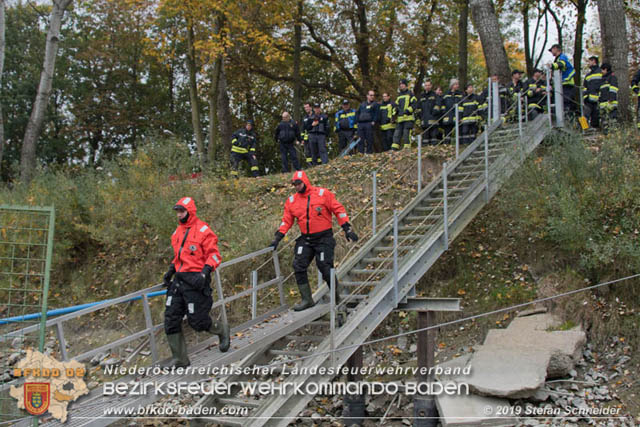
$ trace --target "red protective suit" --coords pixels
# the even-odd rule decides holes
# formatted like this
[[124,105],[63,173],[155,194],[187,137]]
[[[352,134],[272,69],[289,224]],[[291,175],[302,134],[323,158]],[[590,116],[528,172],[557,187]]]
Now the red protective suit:
[[343,205],[338,202],[334,194],[330,191],[324,188],[311,186],[308,177],[304,171],[297,171],[293,174],[292,181],[301,180],[305,183],[306,188],[304,193],[296,193],[288,198],[285,204],[284,214],[278,231],[284,234],[291,228],[295,219],[297,219],[298,225],[302,234],[305,235],[318,233],[332,228],[332,214],[336,216],[339,225],[341,226],[349,221],[346,211]]
[[186,223],[180,223],[172,236],[171,241],[174,252],[174,258],[172,262],[177,272],[200,272],[206,263],[214,270],[219,266],[222,260],[217,244],[218,239],[216,235],[205,222],[199,219],[196,215],[196,207],[194,201],[189,197],[184,197],[177,202],[177,205],[184,206],[189,215]]

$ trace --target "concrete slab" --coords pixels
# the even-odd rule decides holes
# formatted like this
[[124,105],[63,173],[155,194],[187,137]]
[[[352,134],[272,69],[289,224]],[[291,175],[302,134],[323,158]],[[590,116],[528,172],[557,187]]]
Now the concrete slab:
[[544,384],[547,373],[547,368],[551,355],[549,351],[538,351],[534,349],[511,348],[503,346],[490,346],[484,345],[471,357],[471,374],[465,379],[473,393],[487,396],[506,397],[515,399],[526,398],[535,394],[536,390]]
[[512,330],[516,329],[521,332],[528,331],[546,331],[550,328],[560,325],[562,323],[559,318],[549,313],[542,313],[540,314],[536,314],[514,318],[506,329],[508,330]]
[[500,410],[511,406],[508,400],[499,398],[471,395],[460,395],[450,396],[445,394],[436,396],[436,404],[439,412],[441,425],[444,427],[451,426],[512,426],[516,425],[518,421],[517,417],[511,417],[503,415],[495,415],[500,413]]

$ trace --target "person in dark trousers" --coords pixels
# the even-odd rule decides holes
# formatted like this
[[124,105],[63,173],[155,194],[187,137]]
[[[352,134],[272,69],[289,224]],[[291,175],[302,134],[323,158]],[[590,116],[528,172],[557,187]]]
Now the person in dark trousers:
[[456,116],[455,110],[456,104],[460,103],[463,97],[463,93],[459,90],[460,86],[458,79],[454,78],[450,80],[449,91],[444,95],[443,99],[444,109],[442,121],[442,125],[445,143],[450,143],[451,138],[455,136],[454,132]]
[[232,134],[231,164],[233,169],[230,175],[237,178],[239,175],[238,169],[241,161],[246,161],[250,164],[252,176],[257,178],[259,170],[256,155],[256,150],[257,136],[253,130],[253,120],[247,120],[245,128],[239,130]]
[[599,66],[599,60],[597,56],[592,56],[588,59],[589,65],[589,71],[584,79],[585,91],[583,94],[584,113],[591,127],[595,128],[599,127],[599,103],[600,87],[602,84],[603,75]]
[[359,107],[356,111],[356,118],[358,133],[360,140],[358,144],[358,151],[361,153],[365,153],[369,154],[373,153],[374,133],[373,131],[374,127],[379,120],[379,105],[375,100],[375,93],[373,90],[369,90],[367,94],[367,98]]
[[[301,302],[293,307],[296,312],[315,306],[308,278],[307,269],[314,257],[318,268],[322,275],[324,281],[330,286],[330,272],[333,267],[334,253],[336,242],[333,236],[332,225],[332,216],[336,217],[338,223],[342,228],[348,241],[357,241],[358,237],[349,224],[349,218],[344,207],[328,189],[312,186],[305,172],[299,171],[294,173],[291,182],[297,192],[290,196],[285,203],[283,218],[279,228],[276,232],[271,245],[275,249],[296,220],[302,234],[296,240],[293,264],[296,280],[301,296]],[[336,281],[336,294],[339,295],[339,286]]]
[[534,120],[538,115],[543,113],[544,107],[544,98],[547,93],[546,80],[541,69],[535,69],[532,78],[528,80],[529,82],[526,93],[527,95],[529,120]]
[[338,148],[341,153],[349,144],[353,140],[357,127],[357,123],[355,119],[356,114],[354,109],[350,108],[350,104],[348,100],[344,99],[342,103],[342,108],[335,113],[335,118],[334,129],[338,136]]
[[560,70],[562,74],[562,84],[564,105],[563,107],[564,111],[574,116],[577,111],[579,111],[576,101],[576,90],[574,80],[575,72],[574,68],[569,59],[563,52],[559,44],[554,44],[549,50],[555,58],[554,62],[549,66],[553,70]]
[[301,136],[299,128],[296,122],[291,117],[289,113],[285,111],[282,115],[282,121],[275,130],[275,140],[279,142],[282,161],[282,172],[285,173],[289,172],[289,161],[290,159],[295,170],[301,170],[295,146],[295,144],[300,144]]
[[438,132],[439,132],[437,124],[438,112],[438,98],[433,88],[431,80],[426,80],[423,86],[424,90],[420,96],[419,105],[421,125],[424,132],[423,137],[423,144],[437,145],[438,141]]
[[393,135],[395,130],[396,124],[395,125],[397,111],[395,103],[391,101],[391,96],[386,92],[382,94],[382,102],[379,107],[380,121],[380,129],[382,133],[382,141],[383,151],[389,151],[393,142]]
[[219,351],[224,352],[228,351],[230,343],[229,325],[219,321],[213,321],[209,315],[212,305],[211,274],[221,264],[222,260],[217,244],[217,236],[206,223],[196,216],[196,205],[191,197],[183,197],[172,208],[177,212],[178,226],[171,238],[171,244],[174,252],[174,256],[169,269],[163,277],[163,282],[167,289],[167,294],[164,317],[164,326],[172,356],[168,366],[185,367],[190,365],[185,338],[182,329],[182,320],[185,315],[190,326],[196,331],[207,331],[219,337]]
[[444,133],[442,126],[442,121],[444,114],[445,109],[444,104],[444,92],[441,86],[437,86],[435,90],[436,100],[436,106],[434,109],[434,113],[436,113],[436,119],[438,124],[437,143],[438,145],[442,141]]
[[600,110],[600,119],[602,123],[602,128],[606,134],[609,129],[617,123],[618,115],[618,102],[617,98],[618,88],[618,81],[612,70],[610,63],[603,63],[601,69],[603,76],[603,81],[600,90],[600,96],[599,100]]
[[312,126],[312,119],[313,113],[312,108],[310,103],[304,103],[304,110],[305,112],[302,120],[302,124],[301,135],[303,139],[304,150],[305,156],[305,162],[308,167],[313,165],[309,140],[309,137]]
[[636,126],[640,131],[640,68],[635,74],[631,81],[632,87],[631,87],[633,94],[634,92],[637,96],[637,122]]
[[392,147],[395,151],[400,149],[400,143],[402,142],[404,148],[410,148],[411,144],[410,136],[415,120],[413,112],[417,109],[417,100],[412,91],[408,90],[408,82],[406,79],[402,79],[399,84],[399,91],[395,101],[397,108],[397,122]]
[[468,84],[465,90],[465,96],[459,104],[459,115],[461,122],[461,137],[460,142],[464,144],[471,144],[475,138],[478,131],[478,125],[481,119],[478,110],[481,104],[480,97],[474,93],[474,88],[472,84]]
[[323,113],[320,104],[315,103],[314,106],[314,111],[311,117],[311,128],[309,131],[309,140],[312,164],[324,164],[328,163],[328,155],[326,143],[326,138],[329,128],[328,119],[327,115]]

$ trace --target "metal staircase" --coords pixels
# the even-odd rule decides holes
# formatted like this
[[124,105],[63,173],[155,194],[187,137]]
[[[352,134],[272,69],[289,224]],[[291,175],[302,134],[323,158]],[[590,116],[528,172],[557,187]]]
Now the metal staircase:
[[[410,202],[378,231],[367,243],[337,269],[336,276],[342,287],[340,309],[344,316],[340,325],[328,333],[330,322],[321,318],[334,310],[328,299],[327,287],[322,287],[314,296],[319,303],[312,308],[298,313],[286,310],[282,294],[282,279],[276,254],[273,253],[276,277],[260,285],[255,282],[253,292],[275,284],[279,287],[281,305],[264,315],[236,327],[231,332],[242,332],[241,337],[234,337],[229,353],[211,350],[210,340],[191,350],[190,358],[194,367],[226,366],[232,363],[240,367],[281,363],[293,359],[301,367],[342,365],[392,311],[409,296],[415,295],[415,285],[466,226],[499,189],[507,178],[521,165],[525,158],[551,131],[549,114],[545,113],[526,123],[505,123],[501,120],[496,121],[449,165],[444,164],[442,172]],[[196,406],[215,406],[236,405],[251,408],[250,414],[242,417],[209,417],[206,421],[235,426],[285,426],[296,418],[313,396],[288,394],[271,396],[204,396]],[[161,397],[153,394],[135,397],[123,396],[103,396],[103,390],[99,388],[70,406],[68,426],[108,425],[123,417],[115,416],[98,418],[105,408],[134,408],[152,403]],[[185,376],[160,374],[143,377],[124,377],[121,382],[188,381],[208,380],[210,375]],[[279,378],[283,383],[324,383],[332,380],[332,376],[307,374]],[[148,328],[138,334],[151,336],[162,327],[147,321]],[[216,304],[222,307],[237,296],[222,297],[219,274],[216,278],[222,302]],[[221,381],[256,380],[251,377],[229,376]],[[146,304],[146,295],[156,287],[139,292]],[[82,355],[84,359],[96,353],[92,351]],[[54,419],[44,425],[59,425]],[[276,368],[275,376],[281,375],[281,368]],[[46,323],[56,327],[56,319]],[[269,250],[265,249],[258,254],[268,254]],[[250,295],[251,291],[244,291],[242,296]]]

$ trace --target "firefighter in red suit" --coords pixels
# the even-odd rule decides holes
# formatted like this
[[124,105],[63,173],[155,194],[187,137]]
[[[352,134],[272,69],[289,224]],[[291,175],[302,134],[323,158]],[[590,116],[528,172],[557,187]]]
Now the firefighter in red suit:
[[339,224],[343,229],[348,241],[358,241],[358,236],[352,231],[348,216],[343,205],[338,202],[334,194],[325,188],[312,186],[304,171],[296,171],[292,178],[292,185],[296,188],[296,193],[288,198],[285,204],[283,219],[271,245],[275,250],[284,236],[296,220],[302,234],[296,241],[293,265],[297,284],[300,292],[302,301],[293,307],[295,311],[301,311],[311,307],[315,304],[313,300],[307,274],[307,269],[314,257],[325,282],[330,285],[330,271],[333,267],[334,249],[336,244],[332,230],[332,215],[336,217]]
[[167,288],[167,294],[164,325],[173,358],[169,365],[179,367],[184,367],[190,364],[187,354],[186,342],[181,327],[185,313],[189,324],[195,331],[207,331],[218,336],[220,341],[219,350],[226,353],[230,345],[229,326],[220,321],[212,321],[209,313],[212,307],[211,274],[220,264],[222,260],[217,244],[217,236],[206,223],[197,217],[195,202],[189,197],[184,197],[172,208],[176,211],[179,224],[171,239],[174,255],[170,268],[164,276],[164,283]]

